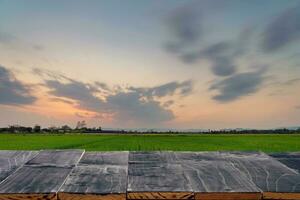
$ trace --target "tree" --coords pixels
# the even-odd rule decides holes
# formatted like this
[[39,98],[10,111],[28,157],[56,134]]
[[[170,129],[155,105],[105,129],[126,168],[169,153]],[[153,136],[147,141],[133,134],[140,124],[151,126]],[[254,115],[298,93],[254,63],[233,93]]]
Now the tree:
[[39,125],[35,125],[33,129],[33,133],[34,131],[36,133],[41,131],[41,126]]

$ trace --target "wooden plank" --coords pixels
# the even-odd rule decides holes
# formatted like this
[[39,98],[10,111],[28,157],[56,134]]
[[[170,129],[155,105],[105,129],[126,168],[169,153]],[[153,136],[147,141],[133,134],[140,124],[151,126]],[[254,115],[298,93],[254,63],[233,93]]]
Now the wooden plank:
[[0,200],[56,200],[57,198],[55,193],[53,194],[0,194]]
[[79,164],[82,165],[126,165],[127,167],[128,163],[128,156],[129,152],[127,151],[122,151],[120,152],[86,152],[82,157]]
[[250,198],[257,199],[261,199],[261,194],[259,188],[244,175],[244,173],[237,169],[229,163],[222,157],[220,153],[216,152],[193,152],[179,153],[175,153],[177,159],[181,164],[183,166],[184,172],[188,178],[189,182],[191,185],[195,194],[195,199],[212,199],[217,198],[224,195],[224,198],[233,199],[240,199],[244,200]]
[[134,162],[146,162],[167,163],[173,163],[175,160],[174,153],[170,151],[165,151],[161,152],[157,151],[150,151],[148,152],[130,152],[129,155],[129,160],[131,163]]
[[42,196],[46,194],[56,193],[63,183],[67,176],[71,172],[71,168],[54,167],[34,166],[24,166],[11,175],[0,184],[0,196],[3,197],[3,195],[12,194],[12,195],[19,194],[38,195]]
[[131,192],[127,194],[127,199],[137,200],[148,199],[158,199],[162,200],[164,199],[171,200],[190,199],[194,199],[194,194],[191,192]]
[[280,153],[268,154],[272,157],[276,159],[290,168],[296,170],[299,174],[300,172],[300,152],[295,152],[291,153]]
[[64,200],[75,199],[108,199],[106,200],[114,199],[119,200],[126,199],[127,185],[128,157],[129,152],[89,152],[84,154],[78,165],[73,170],[66,180],[65,184],[62,187],[58,195],[60,199]]
[[198,200],[204,199],[205,200],[218,200],[222,199],[223,200],[261,200],[262,198],[262,194],[260,193],[229,193],[219,192],[217,193],[211,192],[209,193],[196,193],[195,195],[195,199]]
[[76,166],[66,180],[66,181],[59,192],[68,193],[91,194],[126,194],[127,176],[127,166],[122,165],[118,166],[114,165],[93,165],[89,166]]
[[1,150],[0,153],[0,182],[6,178],[6,177],[12,173],[19,167],[23,165],[29,160],[33,158],[38,152],[36,151],[11,151]]
[[294,193],[300,193],[300,175],[296,171],[289,168],[275,159],[263,153],[253,153],[231,152],[222,152],[222,157],[228,160],[228,163],[232,164],[234,167],[242,172],[254,183],[264,192]]
[[174,154],[171,152],[130,152],[129,155],[128,178],[127,199],[160,199],[164,198],[175,199],[189,199],[193,198],[193,192],[187,177],[185,175],[182,167],[179,163],[174,163]]
[[263,195],[263,199],[274,200],[300,200],[300,193],[286,193],[270,192],[265,192]]
[[44,151],[40,151],[38,155],[33,159],[29,161],[26,165],[30,165],[47,166],[61,166],[72,167],[76,165],[79,161],[84,152],[83,150],[42,150]]
[[58,193],[58,200],[126,200],[126,194],[80,194],[74,193],[76,194],[68,193]]

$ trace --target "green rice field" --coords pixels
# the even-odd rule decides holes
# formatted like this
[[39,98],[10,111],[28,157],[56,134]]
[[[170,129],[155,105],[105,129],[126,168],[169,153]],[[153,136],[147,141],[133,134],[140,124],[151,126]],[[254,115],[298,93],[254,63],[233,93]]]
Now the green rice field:
[[151,135],[147,134],[139,135],[115,135],[109,134],[105,135],[83,134],[0,134],[0,149],[5,150],[29,150],[52,149],[84,149],[88,151],[120,151],[124,150],[137,151],[158,151],[162,150],[185,151],[217,151],[221,150],[242,151],[253,151],[276,152],[300,151],[300,134],[252,134],[236,135],[238,134],[198,135],[187,134],[173,135],[164,134],[158,135]]

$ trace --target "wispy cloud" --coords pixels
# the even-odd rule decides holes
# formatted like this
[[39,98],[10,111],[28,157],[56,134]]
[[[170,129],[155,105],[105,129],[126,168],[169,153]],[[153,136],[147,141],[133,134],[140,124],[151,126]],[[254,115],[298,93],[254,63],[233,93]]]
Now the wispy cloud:
[[277,16],[275,18],[266,28],[263,34],[263,36],[262,47],[265,52],[272,52],[290,44],[294,41],[299,40],[300,38],[300,3],[296,6],[288,9],[283,12]]
[[9,105],[23,105],[35,103],[36,97],[31,94],[31,88],[27,85],[16,79],[12,72],[6,68],[0,65],[0,104]]
[[217,95],[213,96],[213,99],[219,102],[228,102],[236,100],[242,97],[250,95],[256,92],[260,89],[264,82],[265,78],[264,74],[264,70],[256,70],[258,71],[251,72],[239,73],[232,76],[219,81],[214,82],[210,87],[210,90],[215,90],[219,93]]

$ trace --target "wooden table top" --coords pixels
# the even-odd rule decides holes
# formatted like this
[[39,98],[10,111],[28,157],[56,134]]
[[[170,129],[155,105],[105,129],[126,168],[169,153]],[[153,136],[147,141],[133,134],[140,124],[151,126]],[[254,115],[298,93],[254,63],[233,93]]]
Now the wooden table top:
[[0,200],[25,199],[43,199],[80,200],[103,199],[111,200],[116,199],[121,200],[130,199],[134,200],[149,199],[199,199],[215,200],[219,199],[246,200],[273,199],[300,199],[300,153],[288,153],[266,154],[262,152],[174,152],[170,151],[154,152],[130,152],[126,151],[112,152],[86,152],[82,150],[52,150],[30,151],[12,151],[2,150],[0,154]]

